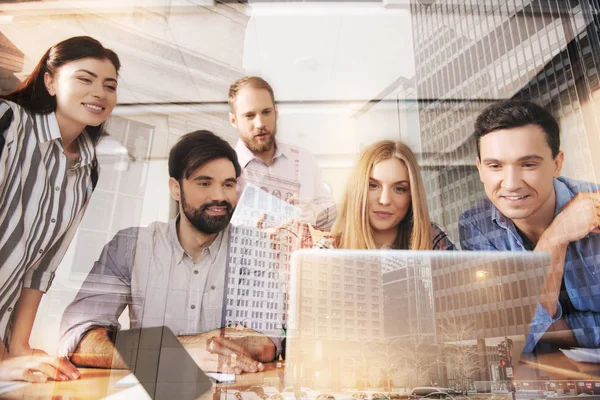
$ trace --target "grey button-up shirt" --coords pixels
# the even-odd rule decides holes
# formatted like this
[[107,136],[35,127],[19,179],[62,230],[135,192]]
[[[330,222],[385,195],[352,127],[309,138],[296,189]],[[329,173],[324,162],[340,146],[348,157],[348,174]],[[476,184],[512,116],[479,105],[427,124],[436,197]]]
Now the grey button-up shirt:
[[121,231],[106,245],[74,300],[66,309],[61,324],[61,332],[58,349],[60,356],[73,352],[86,332],[95,327],[108,327],[121,328],[118,319],[128,305],[132,329],[166,325],[177,335],[188,335],[200,333],[221,327],[229,235],[229,228],[219,234],[210,246],[203,251],[201,260],[195,264],[190,256],[183,249],[178,239],[175,218],[167,223],[155,222],[146,227],[129,228]]

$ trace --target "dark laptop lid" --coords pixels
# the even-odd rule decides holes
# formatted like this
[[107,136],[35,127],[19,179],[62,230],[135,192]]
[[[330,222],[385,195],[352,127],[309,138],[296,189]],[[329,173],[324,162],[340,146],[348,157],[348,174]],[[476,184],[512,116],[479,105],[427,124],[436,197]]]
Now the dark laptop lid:
[[122,330],[117,333],[115,346],[126,364],[150,396],[154,399],[190,399],[197,398],[211,389],[212,383],[195,362],[170,329],[164,326],[138,329]]

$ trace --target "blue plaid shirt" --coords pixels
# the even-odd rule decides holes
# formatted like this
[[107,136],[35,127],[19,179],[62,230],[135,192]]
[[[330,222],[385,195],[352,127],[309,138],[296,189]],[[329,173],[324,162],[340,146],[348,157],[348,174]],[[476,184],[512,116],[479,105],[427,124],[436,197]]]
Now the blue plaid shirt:
[[[590,233],[581,240],[569,243],[566,254],[564,268],[564,284],[574,309],[572,313],[564,313],[565,320],[573,332],[580,346],[585,347],[600,347],[600,234]],[[498,251],[505,250],[524,251],[528,250],[512,221],[505,217],[486,197],[461,215],[459,222],[460,243],[463,250],[485,250]],[[599,190],[599,185],[560,177],[553,182],[556,196],[555,216],[559,214],[566,204],[579,192],[593,192]],[[541,337],[552,323],[564,316],[560,303],[555,316],[551,316],[539,303],[525,345],[524,352],[531,352]]]

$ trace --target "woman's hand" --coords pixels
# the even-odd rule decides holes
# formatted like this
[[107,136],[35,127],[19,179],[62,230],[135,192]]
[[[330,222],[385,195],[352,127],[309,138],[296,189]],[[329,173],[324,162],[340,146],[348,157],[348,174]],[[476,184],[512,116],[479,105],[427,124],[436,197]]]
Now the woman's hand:
[[48,378],[60,381],[76,379],[80,378],[80,373],[66,357],[56,357],[50,356],[42,350],[36,349],[32,349],[29,355],[10,356],[0,361],[0,381],[9,381],[22,380],[30,382],[46,382]]

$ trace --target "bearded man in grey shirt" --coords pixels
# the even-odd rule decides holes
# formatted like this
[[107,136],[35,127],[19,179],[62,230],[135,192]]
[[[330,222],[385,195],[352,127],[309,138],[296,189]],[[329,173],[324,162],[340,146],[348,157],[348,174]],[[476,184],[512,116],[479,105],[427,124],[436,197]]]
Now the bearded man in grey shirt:
[[80,366],[114,368],[126,367],[114,349],[114,334],[120,327],[118,319],[127,305],[132,328],[163,326],[169,327],[203,370],[233,373],[256,372],[264,369],[263,363],[272,361],[279,352],[281,341],[246,328],[221,328],[221,321],[225,285],[229,236],[229,224],[236,202],[236,183],[241,171],[235,151],[227,142],[208,131],[196,131],[183,136],[172,149],[169,156],[169,188],[172,196],[179,204],[179,217],[166,223],[155,222],[146,227],[129,228],[121,231],[106,245],[76,297],[64,312],[58,353],[69,356],[74,364]]

